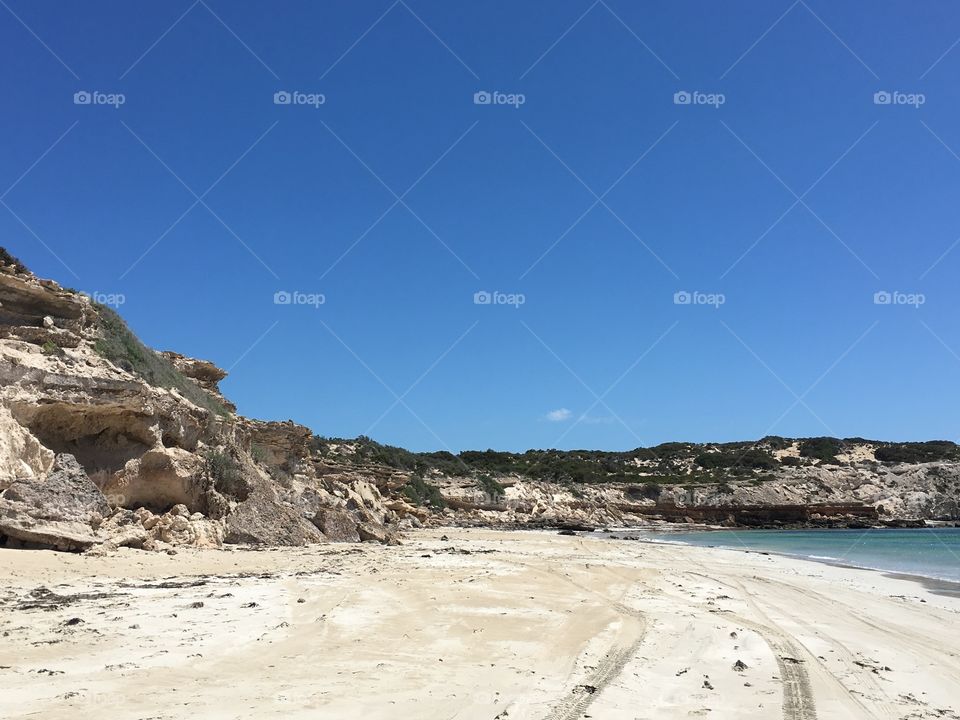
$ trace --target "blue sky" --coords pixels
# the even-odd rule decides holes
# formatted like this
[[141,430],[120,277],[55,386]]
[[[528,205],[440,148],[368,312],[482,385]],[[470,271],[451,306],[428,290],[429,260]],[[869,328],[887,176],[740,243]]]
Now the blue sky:
[[[953,3],[703,2],[628,3],[621,0],[459,3],[424,0],[341,2],[64,2],[5,0],[0,5],[0,137],[0,241],[38,273],[87,292],[124,297],[119,310],[146,343],[213,360],[232,372],[222,387],[245,415],[299,421],[328,436],[364,435],[413,449],[629,448],[666,441],[752,439],[766,434],[862,436],[885,439],[957,439],[960,368],[958,314],[960,147],[960,10]],[[290,104],[275,104],[275,92],[302,93]],[[500,93],[492,103],[475,103],[477,92]]]

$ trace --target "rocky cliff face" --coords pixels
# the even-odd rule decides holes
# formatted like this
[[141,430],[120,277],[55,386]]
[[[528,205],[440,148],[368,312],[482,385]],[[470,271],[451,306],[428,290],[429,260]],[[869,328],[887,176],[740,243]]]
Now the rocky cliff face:
[[446,521],[474,525],[631,527],[658,521],[760,527],[843,527],[921,525],[932,522],[955,523],[960,520],[960,464],[951,462],[880,465],[867,461],[841,466],[816,466],[780,469],[765,479],[730,479],[724,482],[699,484],[643,483],[563,484],[530,480],[517,476],[495,476],[504,493],[495,498],[470,478],[452,478],[437,474],[429,478],[447,500]]
[[331,511],[339,518],[333,540],[360,539],[362,527],[372,528],[380,540],[392,542],[399,518],[361,473],[338,473],[311,455],[311,431],[293,423],[260,422],[239,416],[217,387],[226,374],[211,363],[174,353],[156,353],[142,346],[113,312],[50,281],[40,280],[13,263],[0,267],[0,543],[74,550],[121,545],[163,549],[171,545],[217,546],[223,543],[300,544],[325,541]]

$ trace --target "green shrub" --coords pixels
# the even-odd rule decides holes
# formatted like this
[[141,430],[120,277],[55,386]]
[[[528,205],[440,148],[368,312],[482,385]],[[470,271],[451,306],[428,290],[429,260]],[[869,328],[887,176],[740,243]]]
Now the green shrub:
[[696,446],[690,443],[678,442],[670,442],[661,444],[650,449],[659,459],[672,458],[684,458],[688,457],[696,450]]
[[759,441],[773,450],[784,450],[792,446],[793,442],[789,439],[778,436],[766,436]]
[[505,494],[505,489],[502,484],[488,474],[481,474],[477,479],[478,485],[485,493],[489,497],[494,501],[500,500]]
[[244,501],[250,494],[250,485],[244,476],[240,465],[230,454],[217,450],[209,450],[205,455],[205,469],[207,478],[211,480],[216,490],[222,494]]
[[803,465],[801,458],[793,456],[784,456],[780,458],[780,465],[788,467],[795,467]]
[[913,442],[890,444],[877,448],[875,454],[876,459],[882,462],[901,463],[920,463],[933,462],[941,460],[955,460],[960,458],[960,449],[955,443],[948,441],[930,441],[926,442]]
[[777,466],[776,459],[765,450],[754,448],[745,450],[726,450],[698,455],[695,459],[697,465],[704,468],[738,468],[761,469],[771,469]]
[[169,360],[144,345],[133,333],[118,314],[110,308],[101,304],[95,304],[99,318],[100,337],[95,343],[94,348],[97,353],[117,366],[140,377],[150,385],[167,389],[175,389],[193,403],[218,415],[225,416],[229,414],[226,408],[219,401],[177,370]]
[[804,439],[800,443],[800,456],[819,460],[824,463],[837,465],[840,461],[835,456],[843,450],[843,443],[836,438],[826,437]]
[[28,273],[29,271],[25,265],[17,258],[8,252],[4,247],[0,247],[0,265],[7,266],[12,265],[16,273]]
[[44,355],[64,355],[64,351],[55,343],[53,341],[47,340],[43,344],[41,349]]
[[266,450],[262,446],[255,444],[251,444],[250,453],[251,458],[256,462],[262,464],[266,462],[267,456]]
[[440,509],[446,506],[446,502],[442,495],[437,487],[430,484],[420,474],[414,473],[409,481],[403,488],[404,495],[415,505],[426,506],[436,509]]

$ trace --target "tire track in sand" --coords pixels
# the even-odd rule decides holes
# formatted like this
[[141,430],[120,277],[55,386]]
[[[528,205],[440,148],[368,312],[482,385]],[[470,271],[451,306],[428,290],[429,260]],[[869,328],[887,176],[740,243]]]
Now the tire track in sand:
[[[507,560],[513,564],[520,565],[532,571],[553,576],[600,600],[618,615],[623,622],[623,627],[617,632],[616,639],[595,668],[584,680],[569,691],[549,709],[543,720],[578,720],[589,706],[611,682],[617,678],[629,661],[633,659],[644,639],[646,628],[646,620],[643,613],[627,606],[621,601],[613,601],[595,589],[578,582],[566,574],[552,567],[541,567],[519,560]],[[597,567],[603,570],[623,580],[619,574],[606,567]],[[630,591],[632,584],[623,597]]]
[[756,603],[753,596],[741,582],[725,582],[712,575],[690,572],[690,574],[714,583],[725,585],[739,592],[757,615],[769,621],[769,625],[757,621],[737,613],[729,612],[724,616],[736,619],[738,623],[750,628],[756,632],[772,650],[778,666],[783,689],[782,707],[784,720],[816,720],[817,715],[810,677],[804,665],[803,654],[812,657],[807,650],[798,648],[789,635],[776,629],[775,625]]
[[632,631],[634,639],[626,645],[617,643],[610,649],[596,668],[586,679],[583,684],[577,686],[570,691],[553,706],[543,720],[579,720],[591,703],[622,671],[628,662],[633,659],[644,638],[644,626],[634,618],[624,617],[625,620],[630,619],[635,626]]

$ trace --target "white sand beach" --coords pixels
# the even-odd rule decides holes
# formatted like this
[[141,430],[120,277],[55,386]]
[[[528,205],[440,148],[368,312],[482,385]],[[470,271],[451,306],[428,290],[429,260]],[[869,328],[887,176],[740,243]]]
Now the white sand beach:
[[545,533],[450,529],[408,535],[400,548],[375,545],[321,545],[295,549],[180,550],[175,556],[127,550],[101,558],[42,551],[0,550],[0,718],[238,718],[527,720],[717,718],[959,718],[960,707],[960,598],[935,593],[919,583],[876,573],[753,553],[561,536]]

